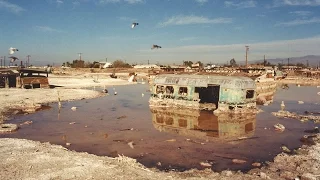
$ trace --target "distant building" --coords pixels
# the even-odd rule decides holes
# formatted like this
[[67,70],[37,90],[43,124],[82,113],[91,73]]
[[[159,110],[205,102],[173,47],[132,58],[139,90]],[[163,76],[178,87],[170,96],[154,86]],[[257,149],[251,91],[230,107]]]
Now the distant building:
[[99,65],[100,69],[103,69],[112,67],[112,63],[108,62],[99,62]]
[[152,64],[148,65],[137,65],[133,66],[133,68],[140,69],[160,69],[160,66]]

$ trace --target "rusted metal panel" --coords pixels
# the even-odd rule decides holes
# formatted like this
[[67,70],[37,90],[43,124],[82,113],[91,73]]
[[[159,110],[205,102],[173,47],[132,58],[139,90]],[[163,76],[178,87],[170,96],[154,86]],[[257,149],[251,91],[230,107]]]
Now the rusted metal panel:
[[30,85],[40,84],[40,88],[48,88],[49,86],[48,78],[46,77],[22,77],[21,80],[21,84],[23,88],[25,86],[28,85],[32,86]]

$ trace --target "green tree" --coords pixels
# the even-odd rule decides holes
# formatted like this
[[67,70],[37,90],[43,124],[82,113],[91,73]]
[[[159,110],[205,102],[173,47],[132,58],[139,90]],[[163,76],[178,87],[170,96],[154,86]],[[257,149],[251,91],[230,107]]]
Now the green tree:
[[192,61],[183,61],[183,65],[186,66],[191,67],[193,63]]

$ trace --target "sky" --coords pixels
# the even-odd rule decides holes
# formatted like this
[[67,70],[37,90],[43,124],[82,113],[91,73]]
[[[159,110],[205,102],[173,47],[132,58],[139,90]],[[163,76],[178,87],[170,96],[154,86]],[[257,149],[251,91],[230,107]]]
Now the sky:
[[[180,64],[184,61],[188,61],[219,64],[229,62],[233,57],[237,62],[245,61],[246,50],[245,46],[249,46],[248,59],[250,61],[263,59],[264,54],[267,59],[294,57],[309,55],[320,55],[320,0],[0,0],[0,56],[10,56],[8,50],[11,46],[19,50],[13,55],[25,62],[27,55],[31,55],[31,64],[38,65],[55,64],[60,65],[64,62],[80,58],[78,53],[82,53],[81,58],[86,61],[106,61],[111,62],[120,59],[128,63],[145,64],[149,63],[154,64]],[[158,49],[151,49],[153,44],[162,46]],[[130,28],[133,22],[140,23],[134,28]]]

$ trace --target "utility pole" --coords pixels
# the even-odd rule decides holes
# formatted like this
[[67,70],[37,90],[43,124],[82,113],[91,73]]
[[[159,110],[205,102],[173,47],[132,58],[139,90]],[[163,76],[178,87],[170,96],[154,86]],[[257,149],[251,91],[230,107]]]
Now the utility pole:
[[245,46],[246,48],[246,68],[248,68],[248,56],[249,46]]
[[81,57],[82,53],[78,53],[80,60],[81,62]]
[[6,56],[4,56],[4,68],[5,66],[5,62]]
[[307,60],[307,65],[306,63],[308,69],[309,66],[309,63],[307,59],[306,62]]
[[264,54],[264,67],[266,65],[266,61],[265,56]]
[[27,64],[26,62],[27,66],[28,67],[29,67],[29,63],[30,59],[28,59],[32,56],[31,55],[27,55]]
[[148,61],[148,66],[149,64],[149,59]]
[[288,63],[287,66],[288,64],[288,69],[289,67],[289,58],[287,59]]
[[2,56],[0,57],[1,63],[0,67],[2,67],[2,59],[3,57]]
[[106,61],[107,63],[107,59],[106,57]]

